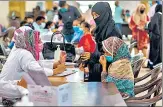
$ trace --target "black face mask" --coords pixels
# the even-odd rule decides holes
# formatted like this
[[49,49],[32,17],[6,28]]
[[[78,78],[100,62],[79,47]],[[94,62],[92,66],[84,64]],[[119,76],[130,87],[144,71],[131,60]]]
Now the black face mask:
[[98,25],[99,25],[101,20],[100,16],[95,19],[94,20],[97,26]]
[[144,10],[140,10],[140,13],[143,14],[144,12]]

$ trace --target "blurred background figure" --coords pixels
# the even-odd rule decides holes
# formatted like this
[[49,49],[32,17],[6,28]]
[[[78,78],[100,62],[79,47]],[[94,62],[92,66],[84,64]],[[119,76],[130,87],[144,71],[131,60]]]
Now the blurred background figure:
[[41,11],[40,6],[36,6],[35,10],[34,8],[33,10],[34,18],[34,22],[38,16],[39,16]]
[[116,1],[115,2],[115,8],[114,19],[116,27],[121,31],[119,32],[122,32],[122,28],[123,18],[123,9],[120,7],[119,2],[118,0]]
[[42,32],[42,29],[46,26],[44,25],[45,19],[46,18],[42,16],[38,16],[36,19],[36,20],[33,24],[34,29],[40,32]]
[[147,31],[145,29],[147,22],[148,24],[149,19],[146,13],[145,12],[146,7],[145,6],[144,4],[139,4],[141,5],[138,5],[137,9],[136,9],[131,18],[131,20],[129,24],[129,26],[132,31],[132,39],[136,41],[137,42],[137,46],[135,48],[135,53],[138,54],[141,49],[144,55],[144,57],[148,58],[147,54],[147,50],[149,41],[149,37]]
[[160,4],[156,6],[155,13],[151,20],[151,22],[150,22],[148,27],[149,31],[150,41],[150,49],[149,60],[150,60],[148,64],[148,65],[152,70],[154,65],[155,66],[157,64],[162,62],[162,35],[161,37],[162,33],[162,5]]
[[24,21],[26,21],[28,23],[33,23],[34,21],[34,16],[32,15],[28,15],[30,16],[26,16],[24,19]]
[[82,21],[82,17],[80,13],[76,7],[68,5],[66,2],[67,1],[59,1],[59,3],[60,9],[58,13],[59,17],[59,20],[64,24],[63,29],[62,31],[65,36],[65,40],[66,38],[67,42],[71,42],[72,39],[74,35],[73,24],[73,23],[75,20],[79,20]]
[[151,19],[155,13],[155,9],[157,5],[157,1],[156,0],[152,0],[151,6],[148,14],[149,18]]

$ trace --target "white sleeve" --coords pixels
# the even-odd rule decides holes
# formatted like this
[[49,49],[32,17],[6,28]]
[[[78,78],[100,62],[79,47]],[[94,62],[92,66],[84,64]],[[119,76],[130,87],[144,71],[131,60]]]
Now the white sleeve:
[[52,76],[53,74],[53,70],[51,69],[45,69],[39,65],[39,63],[35,60],[33,56],[30,52],[26,51],[27,52],[22,53],[22,57],[20,59],[20,63],[22,68],[25,72],[32,71],[38,72],[42,71],[45,72],[46,76]]
[[17,85],[17,81],[8,81],[0,80],[0,95],[1,97],[10,98],[21,98],[24,92],[27,91],[28,91],[28,90],[22,87]]

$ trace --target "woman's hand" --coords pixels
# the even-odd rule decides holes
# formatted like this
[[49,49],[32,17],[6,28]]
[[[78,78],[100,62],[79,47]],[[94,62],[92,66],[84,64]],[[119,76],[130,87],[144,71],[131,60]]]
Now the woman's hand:
[[65,71],[66,70],[66,66],[63,64],[59,64],[61,65],[58,65],[56,69],[53,69],[53,75],[59,74]]
[[82,71],[84,71],[84,66],[86,65],[82,63],[79,65],[79,69]]
[[103,71],[107,72],[106,71],[106,67],[107,63],[106,59],[104,55],[102,55],[101,57],[100,55],[100,60],[99,61],[103,68]]
[[89,52],[84,52],[81,56],[81,57],[83,60],[84,61],[89,60],[91,56],[91,53]]
[[60,62],[61,64],[65,64],[67,56],[66,52],[64,51],[62,51],[60,57]]

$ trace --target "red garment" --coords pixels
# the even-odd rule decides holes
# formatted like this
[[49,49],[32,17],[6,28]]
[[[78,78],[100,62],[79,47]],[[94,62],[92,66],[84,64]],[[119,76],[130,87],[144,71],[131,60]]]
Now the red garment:
[[[138,50],[141,50],[145,48],[147,49],[147,48],[149,41],[149,37],[147,31],[143,30],[140,30],[136,27],[143,27],[141,26],[145,27],[146,23],[147,22],[142,21],[141,20],[139,25],[136,25],[133,19],[133,15],[131,18],[130,25],[129,24],[131,31],[132,29],[132,33],[133,39],[137,41],[137,46]],[[148,15],[147,17],[147,21],[149,21]]]
[[80,39],[78,47],[83,47],[85,52],[89,52],[93,53],[95,51],[96,45],[95,41],[93,39],[91,34],[86,34]]

